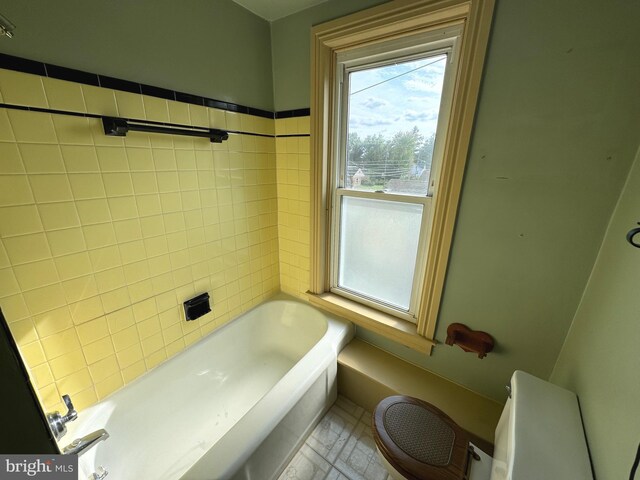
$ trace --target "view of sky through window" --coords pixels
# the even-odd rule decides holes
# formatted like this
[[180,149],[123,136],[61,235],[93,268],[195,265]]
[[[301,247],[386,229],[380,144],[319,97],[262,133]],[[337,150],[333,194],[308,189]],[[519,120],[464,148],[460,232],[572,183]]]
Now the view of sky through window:
[[349,76],[349,98],[346,175],[346,188],[424,195],[427,191],[442,91],[447,55],[442,54],[431,57],[351,72]]

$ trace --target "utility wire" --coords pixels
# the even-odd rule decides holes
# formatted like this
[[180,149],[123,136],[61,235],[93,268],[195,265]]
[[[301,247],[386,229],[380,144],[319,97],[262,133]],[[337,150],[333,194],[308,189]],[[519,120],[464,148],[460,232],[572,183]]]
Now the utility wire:
[[447,58],[445,57],[426,64],[398,75],[384,80],[375,84],[368,86],[350,94],[351,97],[356,94],[374,87],[395,79],[413,72],[426,67],[443,60]]

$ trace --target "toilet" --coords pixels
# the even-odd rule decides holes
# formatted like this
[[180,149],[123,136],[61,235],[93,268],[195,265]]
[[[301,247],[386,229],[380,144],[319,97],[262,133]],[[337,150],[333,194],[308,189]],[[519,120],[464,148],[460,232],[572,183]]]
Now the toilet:
[[395,480],[571,480],[593,480],[593,476],[577,398],[574,393],[521,371],[516,371],[510,380],[510,393],[495,431],[495,445],[493,457],[473,443],[472,436],[437,407],[416,398],[400,395],[385,398],[378,404],[373,415],[372,432],[381,461]]

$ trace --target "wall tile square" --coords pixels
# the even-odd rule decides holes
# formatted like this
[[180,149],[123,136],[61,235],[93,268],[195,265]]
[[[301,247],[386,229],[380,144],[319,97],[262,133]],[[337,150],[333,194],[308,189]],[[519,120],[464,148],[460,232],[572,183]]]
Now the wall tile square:
[[84,368],[68,376],[61,379],[57,382],[58,390],[67,394],[75,396],[75,394],[90,387],[93,383],[92,379],[87,368]]
[[107,320],[109,330],[111,334],[114,334],[129,327],[135,324],[135,320],[132,307],[128,307],[117,311],[107,314],[106,318]]
[[111,291],[100,295],[104,310],[105,313],[110,313],[126,307],[131,304],[131,300],[129,295],[129,291],[125,286],[123,288]]
[[75,202],[62,202],[60,203],[52,203],[40,204],[37,208],[41,219],[45,229],[49,231],[54,230],[76,227],[80,225],[80,221],[78,215]]
[[124,220],[116,221],[113,224],[116,236],[116,238],[119,243],[123,243],[141,239],[142,237],[142,230],[140,224],[140,220],[137,218],[132,218],[128,220]]
[[64,292],[59,284],[55,284],[29,291],[23,293],[24,299],[31,314],[34,315],[52,310],[65,304]]
[[79,253],[73,254],[55,258],[54,260],[61,280],[67,280],[88,275],[92,273],[92,266],[89,255],[85,252],[81,252]]
[[119,113],[120,116],[133,119],[145,119],[145,111],[141,95],[134,94],[129,92],[115,91],[116,101]]
[[50,258],[51,254],[46,237],[44,233],[31,234],[13,237],[3,239],[3,243],[10,261],[14,265]]
[[36,330],[40,338],[42,338],[67,330],[73,327],[73,323],[68,306],[64,306],[39,315],[34,315],[33,319]]
[[114,93],[112,90],[89,85],[81,85],[82,90],[87,110],[87,112],[97,114],[113,116],[119,116],[118,110]]
[[72,200],[72,195],[70,186],[66,175],[62,174],[43,174],[41,175],[34,175],[30,176],[30,182],[33,192],[35,198],[38,203],[53,202]]
[[69,353],[80,348],[80,343],[75,328],[70,328],[41,339],[41,341],[46,357],[51,360],[64,354]]
[[22,291],[30,290],[59,282],[58,274],[53,260],[49,259],[45,260],[21,265],[16,265],[13,269],[15,276]]
[[[64,173],[65,169],[59,145],[39,144],[23,143],[18,146],[24,167],[28,173]],[[6,171],[3,167],[2,172]]]
[[131,382],[146,372],[146,367],[144,361],[139,361],[128,367],[122,370],[122,374],[125,384],[127,384]]
[[37,75],[26,74],[4,69],[0,69],[0,89],[2,96],[4,102],[10,104],[48,108],[48,104],[44,90],[41,77]]
[[118,362],[121,368],[125,368],[143,359],[143,354],[140,343],[138,343],[123,350],[117,353]]
[[144,355],[148,356],[157,351],[163,349],[164,345],[163,338],[161,333],[156,333],[158,334],[153,335],[142,340],[142,347]]
[[100,297],[91,297],[91,298],[69,305],[74,324],[79,325],[93,319],[103,316],[105,313]]
[[152,369],[166,359],[166,353],[163,348],[153,353],[145,358],[145,363],[148,370]]
[[136,196],[136,201],[138,212],[141,217],[155,215],[162,213],[162,210],[160,202],[160,198],[158,194],[152,194],[148,195],[140,195]]
[[30,368],[31,377],[35,384],[36,388],[40,389],[44,387],[53,383],[53,374],[51,373],[51,369],[47,363],[44,363],[35,367]]
[[160,193],[160,199],[162,210],[165,213],[177,212],[183,209],[181,197],[180,193],[175,192],[173,193]]
[[188,104],[174,101],[168,101],[168,106],[170,122],[180,124],[186,125],[190,124],[190,120]]
[[157,314],[157,306],[154,298],[149,298],[145,300],[138,303],[133,304],[132,308],[134,316],[136,322],[141,322],[144,320],[148,319]]
[[108,203],[113,220],[120,220],[138,217],[136,198],[132,196],[127,196],[123,197],[109,198]]
[[28,366],[32,368],[46,362],[46,358],[42,349],[40,342],[36,341],[36,342],[31,343],[20,346],[20,351],[24,360]]
[[86,367],[85,359],[81,350],[77,349],[66,353],[50,361],[48,361],[55,379],[58,380],[63,378]]
[[0,156],[3,160],[1,172],[6,174],[19,173],[24,173],[25,171],[19,149],[17,144],[9,143],[0,143]]
[[15,137],[6,110],[0,110],[0,141],[7,142],[11,142],[15,141]]
[[146,116],[146,119],[149,120],[163,122],[169,122],[170,120],[168,108],[167,104],[167,100],[155,97],[143,95],[142,97]]
[[98,399],[102,400],[103,399],[120,388],[124,385],[122,377],[120,372],[113,375],[102,381],[95,384],[96,394],[97,392]]
[[127,155],[130,169],[132,172],[141,171],[147,171],[154,172],[155,169],[154,162],[151,150],[143,148],[135,148],[126,148]]
[[96,151],[101,172],[125,172],[129,171],[129,164],[125,149],[121,147],[103,146],[95,146]]
[[106,194],[109,197],[133,195],[134,191],[131,177],[129,173],[103,173],[103,178]]
[[168,171],[164,172],[159,172],[156,174],[157,180],[158,191],[162,193],[171,192],[176,192],[180,190],[179,178],[177,172],[173,171]]
[[82,351],[86,359],[86,362],[90,365],[109,356],[115,354],[112,342],[111,337],[106,337],[97,341],[84,346],[83,345]]
[[92,200],[84,200],[76,201],[75,204],[80,220],[83,225],[87,225],[112,221],[108,204],[106,199],[94,199]]
[[107,378],[118,373],[120,369],[115,355],[112,355],[90,365],[89,366],[89,370],[94,383],[96,383],[106,379]]
[[11,332],[18,345],[27,344],[38,340],[37,331],[36,333],[35,327],[31,319],[23,319],[25,320],[20,320],[10,323],[9,326]]
[[105,317],[101,317],[77,326],[77,333],[82,346],[87,345],[96,341],[109,335],[109,331]]
[[86,246],[82,230],[81,228],[73,228],[69,229],[47,232],[47,236],[50,248],[54,257],[85,251]]
[[89,255],[93,269],[96,272],[120,266],[122,263],[118,247],[114,245],[114,246],[105,247],[90,251]]
[[[157,257],[152,258],[148,258],[149,269],[151,276],[156,276],[165,273],[170,272],[172,267],[170,261],[170,257],[168,254],[164,254]],[[144,246],[147,246],[146,241]]]
[[101,174],[69,174],[68,178],[71,185],[71,189],[73,193],[73,197],[78,200],[97,198],[104,198],[106,195]]
[[0,235],[5,236],[12,236],[40,232],[43,228],[37,208],[32,204],[27,206],[5,207],[0,207]]
[[191,150],[177,150],[175,153],[177,168],[179,171],[190,170],[196,170],[196,161],[195,152]]
[[167,171],[175,171],[177,168],[174,152],[173,150],[168,149],[152,148],[153,160],[156,172]]
[[86,108],[80,85],[76,83],[53,78],[43,77],[42,81],[50,109],[78,112],[86,112]]
[[136,303],[144,300],[150,298],[153,294],[153,289],[152,284],[150,280],[143,280],[143,281],[132,284],[128,286],[129,295],[132,303]]
[[163,216],[159,215],[154,216],[144,217],[140,219],[140,224],[142,231],[143,236],[146,238],[159,236],[165,234],[165,229]]
[[[25,302],[22,294],[15,294],[0,299],[0,308],[2,308],[4,315],[8,323],[28,317],[30,314]],[[0,271],[0,275],[2,275],[2,271]]]
[[116,244],[116,237],[114,228],[112,223],[101,223],[103,224],[89,225],[82,228],[87,247],[90,250]]
[[139,344],[140,340],[136,326],[133,325],[113,334],[112,337],[113,342],[116,352],[120,352],[132,346]]
[[92,136],[90,119],[81,117],[75,117],[63,115],[52,115],[52,118],[58,140],[60,144],[74,145],[93,145],[93,138]]
[[26,175],[0,175],[0,206],[8,206],[33,203],[34,200],[28,180]]
[[159,191],[155,173],[151,172],[135,172],[131,174],[131,178],[133,182],[133,189],[136,195],[145,194],[156,193]]
[[75,145],[61,145],[61,149],[66,171],[72,173],[86,173],[99,172],[100,170],[95,149],[93,146]]
[[124,271],[122,267],[114,268],[95,273],[96,284],[100,293],[105,293],[122,287],[126,285],[126,280],[124,275]]
[[137,240],[133,242],[125,243],[119,245],[120,250],[120,254],[122,258],[122,264],[124,265],[128,263],[138,262],[147,258],[146,253],[144,249],[144,244],[141,240]]
[[65,297],[68,303],[74,303],[98,295],[98,291],[94,275],[87,275],[87,276],[76,278],[62,282],[62,289],[63,287]]
[[207,108],[197,105],[189,104],[189,111],[191,122],[191,124],[195,126],[206,127],[208,126],[208,115]]

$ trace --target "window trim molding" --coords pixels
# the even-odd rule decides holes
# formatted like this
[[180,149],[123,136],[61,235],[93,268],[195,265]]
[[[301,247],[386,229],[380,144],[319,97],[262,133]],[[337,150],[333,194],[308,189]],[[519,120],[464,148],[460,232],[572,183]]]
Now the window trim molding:
[[[413,348],[430,351],[434,341],[435,328],[442,294],[473,123],[495,0],[397,0],[316,26],[311,31],[311,148],[312,162],[311,179],[310,298],[328,308],[329,282],[329,259],[328,250],[331,243],[329,224],[331,203],[330,179],[334,177],[335,131],[332,127],[332,119],[335,113],[335,86],[337,53],[382,41],[453,25],[464,25],[460,50],[459,68],[455,83],[448,126],[448,134],[444,148],[438,190],[434,196],[431,226],[424,280],[418,307],[415,333],[410,329],[403,332],[424,338],[416,341],[405,341],[388,331],[396,320],[380,321],[379,315],[367,315],[354,301],[352,307],[341,301],[341,314],[354,322]],[[363,322],[363,315],[371,320]]]

